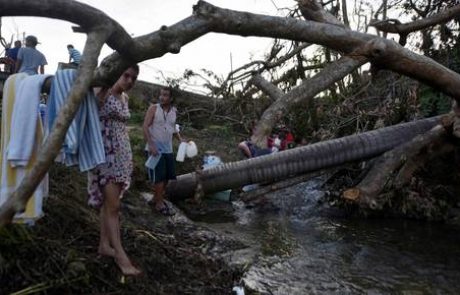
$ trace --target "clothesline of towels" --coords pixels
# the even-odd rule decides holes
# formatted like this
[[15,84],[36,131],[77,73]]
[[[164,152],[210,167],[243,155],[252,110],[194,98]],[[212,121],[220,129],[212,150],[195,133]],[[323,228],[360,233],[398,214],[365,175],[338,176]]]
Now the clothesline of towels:
[[[76,77],[76,70],[69,69],[57,71],[52,81],[50,94],[45,106],[40,104],[41,90],[44,81],[51,75],[38,75],[16,74],[11,76],[6,80],[3,91],[2,107],[0,151],[0,206],[6,201],[17,188],[37,160],[37,156],[47,135],[54,126],[57,116],[64,105]],[[60,155],[55,159],[69,166],[78,165],[81,171],[87,171],[99,164],[105,162],[105,157],[97,106],[97,101],[92,90],[88,92],[67,132]],[[14,222],[32,224],[43,215],[42,205],[44,199],[48,194],[48,176],[46,176],[27,203],[25,212],[15,215]]]

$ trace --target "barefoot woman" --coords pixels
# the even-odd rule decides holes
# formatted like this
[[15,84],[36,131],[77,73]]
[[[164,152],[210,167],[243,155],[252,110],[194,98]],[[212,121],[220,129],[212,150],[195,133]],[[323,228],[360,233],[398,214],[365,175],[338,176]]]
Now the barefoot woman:
[[132,172],[132,154],[128,135],[127,122],[130,116],[128,105],[128,97],[124,92],[130,90],[134,85],[139,72],[138,66],[134,65],[127,69],[111,88],[100,89],[96,92],[99,100],[99,113],[106,157],[106,163],[99,165],[88,174],[89,204],[100,208],[100,239],[98,251],[101,255],[112,256],[124,275],[137,275],[141,273],[130,261],[121,243],[119,214],[120,210],[120,199],[129,186]]

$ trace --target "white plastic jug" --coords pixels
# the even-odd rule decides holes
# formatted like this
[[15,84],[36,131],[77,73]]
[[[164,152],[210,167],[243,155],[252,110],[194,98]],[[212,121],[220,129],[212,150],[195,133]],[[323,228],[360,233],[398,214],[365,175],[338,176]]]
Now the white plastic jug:
[[176,157],[176,161],[181,162],[183,162],[185,158],[187,148],[188,144],[185,142],[181,142],[181,143],[178,148],[178,151]]
[[232,293],[232,294],[241,295],[245,295],[245,293],[244,288],[239,286],[235,286],[234,288],[233,286]]
[[191,158],[195,157],[198,153],[197,147],[195,143],[193,141],[189,141],[187,145],[186,152],[187,157]]

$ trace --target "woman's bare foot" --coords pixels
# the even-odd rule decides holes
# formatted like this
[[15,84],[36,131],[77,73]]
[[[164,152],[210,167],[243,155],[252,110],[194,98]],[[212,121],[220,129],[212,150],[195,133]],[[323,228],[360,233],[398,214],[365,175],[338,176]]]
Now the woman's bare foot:
[[111,246],[107,245],[99,245],[98,250],[98,254],[105,256],[114,257],[115,255],[115,251]]
[[143,273],[142,272],[142,271],[134,266],[126,255],[119,255],[119,257],[115,256],[114,255],[114,259],[116,263],[120,269],[123,275],[128,276],[137,276]]

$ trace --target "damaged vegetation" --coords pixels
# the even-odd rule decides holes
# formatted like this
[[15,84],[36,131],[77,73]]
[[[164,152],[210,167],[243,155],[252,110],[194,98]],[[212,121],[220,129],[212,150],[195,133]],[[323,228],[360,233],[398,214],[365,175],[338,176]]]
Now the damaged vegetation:
[[[355,163],[340,163],[324,186],[329,204],[343,208],[352,214],[363,216],[403,217],[460,224],[460,201],[458,144],[459,112],[447,114],[452,108],[449,96],[459,100],[458,10],[455,1],[438,1],[423,7],[423,1],[385,1],[386,5],[370,13],[369,18],[382,20],[373,24],[378,29],[376,39],[390,48],[385,56],[378,55],[380,47],[364,48],[377,43],[370,34],[355,35],[339,1],[330,1],[323,5],[318,1],[299,1],[299,8],[288,13],[306,33],[291,41],[280,41],[285,36],[279,32],[266,59],[242,66],[223,78],[206,69],[201,72],[185,71],[184,76],[171,82],[178,88],[177,104],[185,137],[194,140],[200,148],[199,157],[177,166],[179,174],[200,171],[201,159],[206,150],[215,150],[224,162],[240,160],[242,156],[236,148],[237,143],[249,135],[251,122],[257,121],[252,140],[264,146],[267,138],[278,125],[290,126],[300,146],[302,138],[310,144],[432,116],[443,115],[442,123],[432,129],[377,157],[364,157]],[[133,115],[130,132],[135,164],[133,185],[123,202],[122,239],[129,254],[145,273],[139,278],[122,278],[112,259],[97,257],[98,212],[86,206],[86,177],[75,170],[56,165],[50,170],[51,194],[45,205],[45,216],[32,228],[16,225],[2,226],[0,230],[0,282],[2,293],[23,294],[43,293],[52,294],[227,294],[244,270],[229,266],[225,253],[245,247],[242,243],[224,238],[193,224],[184,217],[168,219],[153,215],[139,193],[149,189],[144,172],[144,143],[140,127],[148,100],[157,95],[146,85],[132,100]],[[228,33],[234,34],[230,17],[219,8],[200,1],[190,22],[199,20],[208,25],[209,31],[226,32],[219,24],[227,24]],[[442,18],[442,25],[419,27],[411,31],[409,27],[399,27],[385,18],[392,8],[418,20],[441,16],[445,10],[453,13],[448,22]],[[126,59],[117,53],[107,58],[97,70],[93,83],[106,84],[126,66]],[[277,236],[275,230],[266,233],[271,244],[280,245],[274,253],[272,245],[265,245],[262,250],[274,255],[289,255],[294,247],[288,236]],[[20,190],[0,213],[2,225],[8,222],[15,210],[25,203],[27,190]],[[197,77],[203,80],[211,94],[207,96],[188,94],[178,89]],[[318,37],[309,41],[309,31],[316,26],[339,36],[336,42]],[[115,49],[139,47],[125,45],[143,41],[131,39],[122,47],[107,35],[98,44],[109,43]],[[258,31],[242,23],[237,26],[245,35],[268,35],[262,28]],[[399,43],[422,55],[418,55],[384,38],[392,32],[400,36]],[[169,46],[154,44],[151,57],[165,55]],[[47,171],[55,155],[48,154],[42,157],[40,171]],[[166,29],[176,33],[194,35],[174,25]],[[246,20],[262,23],[263,17],[247,14]],[[363,48],[350,48],[350,36],[354,37]],[[55,135],[51,150],[56,153],[61,145]],[[207,18],[211,12],[218,16],[219,25]],[[172,45],[181,47],[192,40],[185,39]],[[131,53],[118,50],[133,60],[140,61]],[[87,62],[82,72],[94,71]],[[357,24],[360,31],[372,24]],[[405,58],[407,68],[401,68],[400,61]],[[84,92],[91,81],[85,80],[86,85],[79,90]],[[275,26],[279,25],[279,19],[270,19]],[[309,42],[323,45],[314,48]],[[71,117],[60,118],[70,123]],[[437,42],[438,35],[443,42]]]

